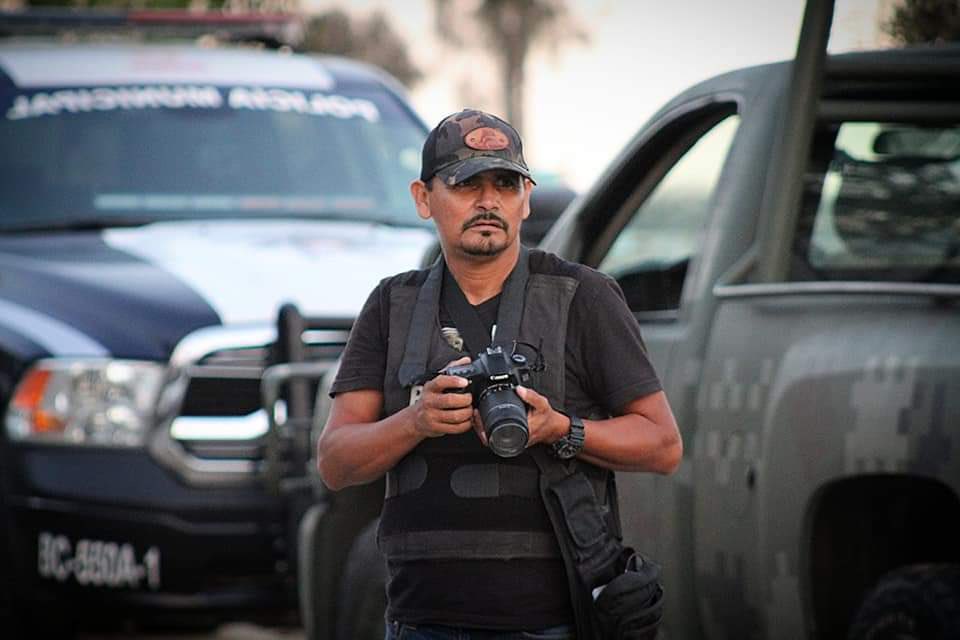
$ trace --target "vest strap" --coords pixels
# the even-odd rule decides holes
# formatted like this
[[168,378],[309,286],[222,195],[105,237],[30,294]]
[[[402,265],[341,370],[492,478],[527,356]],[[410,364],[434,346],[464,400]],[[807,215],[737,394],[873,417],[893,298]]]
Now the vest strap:
[[386,478],[386,492],[385,496],[387,499],[417,490],[424,484],[427,474],[427,463],[423,456],[418,454],[405,456],[394,468],[387,471]]
[[553,532],[530,532],[450,530],[432,530],[399,533],[381,536],[379,543],[381,551],[392,561],[438,560],[443,559],[469,560],[474,559],[551,559],[561,557],[558,545]]
[[[466,464],[455,469],[451,475],[450,488],[458,498],[489,498],[505,496],[540,498],[539,473],[536,469],[513,465],[493,464]],[[412,492],[422,487],[426,479],[427,467],[422,455],[407,456],[394,469],[388,470],[386,478],[386,500]]]
[[430,331],[434,324],[436,310],[438,309],[444,270],[444,262],[441,255],[433,264],[426,280],[419,290],[413,312],[402,361],[400,365],[398,375],[401,386],[405,388],[415,385],[426,372],[429,355]]
[[492,498],[506,495],[524,497],[539,498],[539,472],[535,469],[514,465],[492,464],[475,464],[458,467],[451,475],[450,486],[455,495],[461,498]]
[[589,590],[610,582],[621,571],[620,566],[624,553],[624,547],[611,529],[589,479],[578,469],[579,465],[576,461],[564,462],[553,459],[544,447],[540,446],[529,449],[541,472],[541,489],[547,511],[557,537],[563,539],[568,577],[576,575]]

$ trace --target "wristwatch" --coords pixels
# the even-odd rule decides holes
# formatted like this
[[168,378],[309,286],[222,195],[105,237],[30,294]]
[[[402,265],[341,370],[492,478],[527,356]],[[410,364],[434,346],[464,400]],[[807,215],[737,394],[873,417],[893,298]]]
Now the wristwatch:
[[570,420],[570,430],[564,437],[551,444],[551,452],[556,458],[563,459],[569,459],[579,454],[583,448],[585,440],[585,429],[583,421],[577,416],[572,414],[565,414]]

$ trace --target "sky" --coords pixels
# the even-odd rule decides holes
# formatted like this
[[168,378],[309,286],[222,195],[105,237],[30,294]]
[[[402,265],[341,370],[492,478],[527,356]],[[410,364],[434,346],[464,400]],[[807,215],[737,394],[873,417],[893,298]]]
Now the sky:
[[[546,45],[535,48],[528,62],[523,136],[526,159],[537,177],[555,176],[578,191],[585,190],[658,108],[693,83],[736,68],[793,57],[803,13],[804,0],[566,0],[572,14],[588,41],[568,43],[552,51]],[[469,105],[502,114],[491,56],[480,46],[456,48],[440,42],[434,31],[433,0],[302,0],[305,9],[316,13],[336,6],[361,16],[380,9],[389,15],[394,28],[407,41],[414,62],[427,76],[409,92],[414,106],[430,126],[449,114]],[[872,48],[884,42],[877,25],[888,14],[894,0],[837,0],[829,50],[833,52]],[[472,0],[459,0],[469,6]]]

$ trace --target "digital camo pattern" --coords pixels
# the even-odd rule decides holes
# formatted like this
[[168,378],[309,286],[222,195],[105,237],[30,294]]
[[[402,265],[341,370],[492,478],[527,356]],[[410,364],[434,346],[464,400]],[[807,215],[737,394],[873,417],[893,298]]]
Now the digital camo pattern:
[[758,638],[761,621],[757,603],[760,594],[750,592],[751,576],[756,574],[755,529],[747,525],[755,516],[753,493],[748,485],[759,461],[762,418],[760,412],[765,405],[775,370],[775,362],[770,356],[752,360],[728,356],[708,365],[698,399],[698,412],[712,420],[703,423],[694,438],[695,512],[697,549],[696,562],[697,583],[702,586],[697,604],[705,632],[716,638]]
[[771,301],[722,304],[713,331],[723,339],[711,341],[697,400],[698,420],[693,443],[695,565],[698,608],[705,638],[807,638],[812,630],[804,609],[803,554],[809,550],[803,533],[818,493],[835,481],[879,473],[933,476],[956,491],[960,485],[960,468],[954,448],[957,435],[949,430],[960,418],[960,356],[948,345],[960,343],[960,326],[946,311],[939,315],[924,309],[911,314],[909,307],[846,303],[846,307],[812,299],[800,307]]
[[868,360],[862,376],[852,387],[851,402],[856,414],[852,430],[846,434],[845,453],[845,470],[849,473],[909,472],[915,466],[914,460],[925,461],[920,470],[937,473],[950,461],[951,439],[945,429],[944,418],[946,383],[924,380],[922,362],[916,357],[905,359],[892,356],[885,359],[875,357]]

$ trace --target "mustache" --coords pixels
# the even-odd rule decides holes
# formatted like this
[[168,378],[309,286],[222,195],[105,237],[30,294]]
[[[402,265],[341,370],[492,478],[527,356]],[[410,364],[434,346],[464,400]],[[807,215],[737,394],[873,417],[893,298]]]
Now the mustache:
[[505,230],[507,230],[509,226],[506,221],[494,212],[486,211],[475,215],[466,221],[462,226],[462,230],[465,230],[474,225],[481,222],[486,223],[493,223]]

